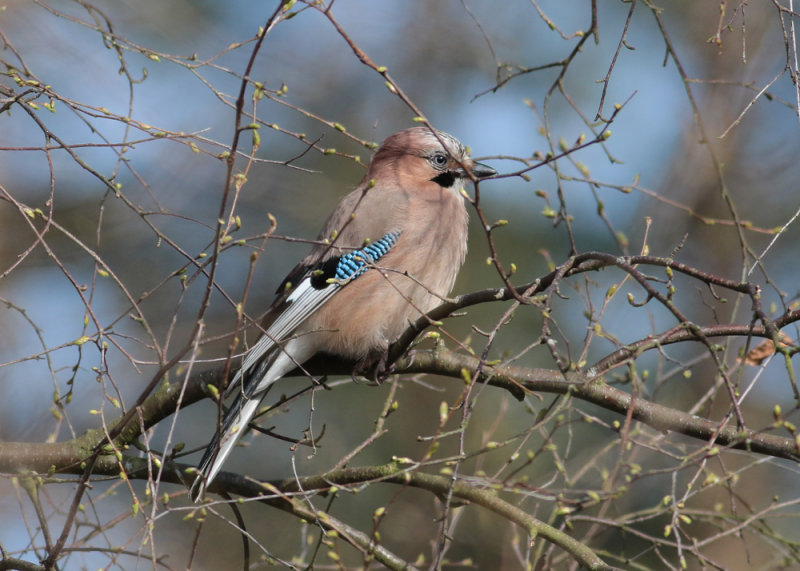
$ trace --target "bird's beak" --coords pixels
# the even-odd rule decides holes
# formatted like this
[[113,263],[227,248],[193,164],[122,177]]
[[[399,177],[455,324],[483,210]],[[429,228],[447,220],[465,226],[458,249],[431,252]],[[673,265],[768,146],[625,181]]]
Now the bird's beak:
[[480,179],[492,176],[498,173],[496,170],[489,166],[475,161],[470,161],[467,165],[472,174],[475,178]]

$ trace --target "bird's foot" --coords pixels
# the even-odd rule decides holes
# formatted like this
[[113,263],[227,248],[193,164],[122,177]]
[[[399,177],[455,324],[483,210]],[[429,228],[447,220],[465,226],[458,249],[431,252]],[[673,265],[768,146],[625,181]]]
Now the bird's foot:
[[393,374],[395,370],[395,364],[388,362],[388,353],[385,351],[377,351],[371,353],[357,363],[353,371],[353,379],[357,381],[357,377],[365,378],[377,384],[381,384]]

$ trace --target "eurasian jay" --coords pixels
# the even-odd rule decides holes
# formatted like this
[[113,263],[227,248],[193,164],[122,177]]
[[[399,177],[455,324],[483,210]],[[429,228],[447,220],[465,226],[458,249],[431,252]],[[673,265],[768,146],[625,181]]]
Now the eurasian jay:
[[466,148],[451,135],[421,126],[403,130],[387,138],[376,152],[361,183],[339,203],[322,228],[316,245],[285,279],[262,324],[264,334],[248,352],[224,395],[235,397],[199,464],[191,494],[195,502],[202,498],[256,412],[267,390],[273,383],[317,354],[326,354],[360,363],[375,363],[411,323],[441,302],[451,289],[467,252],[468,213],[462,195],[465,180],[483,178],[496,174],[496,170],[470,159]]

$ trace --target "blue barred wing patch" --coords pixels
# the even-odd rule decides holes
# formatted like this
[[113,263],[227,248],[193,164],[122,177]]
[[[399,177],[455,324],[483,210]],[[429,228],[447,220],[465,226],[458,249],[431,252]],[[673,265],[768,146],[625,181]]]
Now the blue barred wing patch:
[[344,255],[339,259],[336,269],[334,277],[337,281],[345,282],[355,278],[361,275],[368,269],[369,265],[375,263],[389,251],[397,241],[399,234],[398,232],[391,232],[386,234],[380,239],[371,243],[363,248]]

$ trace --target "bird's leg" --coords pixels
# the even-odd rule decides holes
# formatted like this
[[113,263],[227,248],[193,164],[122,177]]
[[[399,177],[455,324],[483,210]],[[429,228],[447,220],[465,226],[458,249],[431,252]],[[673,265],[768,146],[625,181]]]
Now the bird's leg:
[[380,384],[393,374],[395,369],[394,363],[388,363],[388,350],[379,349],[372,351],[356,363],[352,374],[354,381],[358,376],[367,378],[378,384]]
[[374,367],[373,374],[373,379],[376,383],[380,384],[389,378],[394,372],[396,364],[388,362],[388,351],[380,352],[380,355]]

